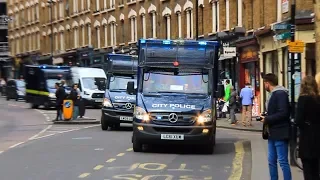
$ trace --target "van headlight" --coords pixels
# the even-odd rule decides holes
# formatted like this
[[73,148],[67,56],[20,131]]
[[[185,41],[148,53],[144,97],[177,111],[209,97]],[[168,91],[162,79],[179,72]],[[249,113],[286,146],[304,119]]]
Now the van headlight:
[[203,111],[197,118],[197,122],[201,124],[202,123],[206,123],[211,121],[212,119],[212,113],[211,109],[210,109]]
[[150,118],[149,114],[145,111],[146,110],[140,107],[136,106],[134,112],[134,116],[138,119],[142,120],[146,122],[150,120]]
[[53,93],[49,93],[48,97],[51,98],[56,98],[56,95]]
[[104,97],[103,104],[102,102],[103,107],[113,107],[111,101],[109,99],[105,98]]

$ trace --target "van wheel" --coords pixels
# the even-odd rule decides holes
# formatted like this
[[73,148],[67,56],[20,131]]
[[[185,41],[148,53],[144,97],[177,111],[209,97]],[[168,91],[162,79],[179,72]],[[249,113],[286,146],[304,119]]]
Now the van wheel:
[[50,109],[49,103],[47,102],[45,102],[44,105],[44,109],[46,110]]
[[7,96],[6,99],[8,102],[10,99],[10,97]]
[[104,121],[103,117],[101,117],[101,129],[104,131],[108,130],[109,125]]
[[143,144],[140,143],[135,137],[134,135],[133,137],[133,143],[132,141],[133,145],[133,151],[136,152],[142,152],[143,150]]
[[37,109],[38,107],[38,105],[31,103],[31,108],[33,109]]

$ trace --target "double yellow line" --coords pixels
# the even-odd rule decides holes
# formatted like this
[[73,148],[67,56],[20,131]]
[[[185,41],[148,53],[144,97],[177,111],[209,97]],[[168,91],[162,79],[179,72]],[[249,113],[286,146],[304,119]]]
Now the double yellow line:
[[232,171],[228,179],[229,180],[241,180],[243,169],[243,164],[244,156],[245,154],[243,141],[239,141],[234,144],[235,146],[235,156],[233,160],[232,167]]

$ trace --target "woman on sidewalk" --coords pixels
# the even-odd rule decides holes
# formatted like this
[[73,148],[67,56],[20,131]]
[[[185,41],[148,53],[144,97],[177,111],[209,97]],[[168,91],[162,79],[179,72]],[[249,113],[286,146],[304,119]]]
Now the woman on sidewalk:
[[301,87],[300,94],[297,105],[296,116],[295,120],[298,126],[300,131],[299,138],[299,155],[302,161],[303,165],[303,172],[305,180],[320,180],[319,164],[320,162],[320,120],[318,117],[318,112],[320,108],[320,104],[319,91],[318,86],[314,77],[310,76],[306,76],[301,83]]

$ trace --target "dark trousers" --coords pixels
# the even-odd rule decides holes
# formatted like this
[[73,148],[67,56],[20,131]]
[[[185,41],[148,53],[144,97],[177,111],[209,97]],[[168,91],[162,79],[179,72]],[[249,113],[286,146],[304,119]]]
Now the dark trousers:
[[57,113],[56,121],[57,120],[62,120],[62,108],[63,110],[62,105],[56,105]]
[[303,169],[304,179],[307,180],[320,180],[320,174],[319,169],[320,171],[319,163],[320,165],[320,159],[302,159]]

